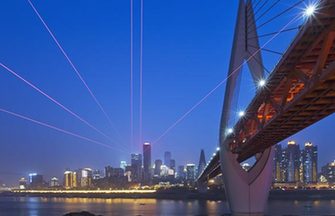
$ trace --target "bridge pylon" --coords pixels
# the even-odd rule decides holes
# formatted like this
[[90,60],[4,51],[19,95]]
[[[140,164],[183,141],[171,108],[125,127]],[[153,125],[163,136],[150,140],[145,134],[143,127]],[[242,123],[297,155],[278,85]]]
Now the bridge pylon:
[[220,132],[220,160],[226,194],[232,214],[237,216],[252,215],[263,215],[267,201],[272,178],[273,149],[271,147],[267,149],[262,153],[257,156],[257,161],[253,167],[248,171],[244,171],[237,160],[237,154],[233,154],[229,145],[234,141],[229,139],[228,133],[231,133],[228,128],[230,116],[236,114],[231,112],[233,108],[234,95],[239,89],[238,81],[242,71],[241,65],[246,61],[251,73],[255,85],[257,86],[259,81],[264,78],[264,71],[263,62],[261,54],[252,4],[250,0],[240,0],[232,50],[229,68],[226,89],[221,119]]

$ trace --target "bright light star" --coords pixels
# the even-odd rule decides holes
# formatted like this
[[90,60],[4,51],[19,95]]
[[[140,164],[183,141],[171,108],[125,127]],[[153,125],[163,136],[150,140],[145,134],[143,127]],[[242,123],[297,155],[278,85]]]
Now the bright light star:
[[240,111],[238,114],[239,117],[241,117],[245,116],[245,112],[244,111]]
[[314,5],[308,5],[310,6],[306,7],[305,12],[304,11],[305,16],[309,17],[313,15],[314,14],[316,10],[316,6]]
[[260,81],[259,79],[258,86],[260,87],[264,87],[266,84],[266,80],[262,79]]
[[233,129],[232,128],[228,128],[230,129],[227,129],[227,134],[232,134],[233,133]]

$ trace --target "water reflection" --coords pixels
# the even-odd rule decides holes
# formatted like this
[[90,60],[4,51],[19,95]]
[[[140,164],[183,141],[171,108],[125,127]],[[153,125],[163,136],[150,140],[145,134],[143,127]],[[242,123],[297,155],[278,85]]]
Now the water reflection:
[[[146,199],[131,199],[75,198],[70,198],[22,197],[18,198],[12,197],[0,197],[0,215],[11,216],[23,215],[26,216],[59,216],[69,212],[86,210],[96,214],[106,215],[104,216],[113,215],[200,215],[222,215],[228,213],[227,203],[220,201],[196,200],[168,200]],[[273,200],[268,203],[267,215],[275,216],[290,215],[335,215],[335,200],[296,201],[282,200]]]

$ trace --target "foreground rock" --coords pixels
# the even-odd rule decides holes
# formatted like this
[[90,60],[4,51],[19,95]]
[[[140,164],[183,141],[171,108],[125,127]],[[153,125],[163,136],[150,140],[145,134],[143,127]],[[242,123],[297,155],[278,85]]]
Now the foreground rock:
[[101,215],[96,215],[86,211],[81,211],[83,212],[73,212],[65,214],[64,216],[103,216]]

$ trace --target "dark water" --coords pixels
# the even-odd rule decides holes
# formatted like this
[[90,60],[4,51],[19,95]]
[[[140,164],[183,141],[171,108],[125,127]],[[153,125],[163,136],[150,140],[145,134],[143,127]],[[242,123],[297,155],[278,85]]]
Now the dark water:
[[[0,197],[0,216],[60,216],[73,211],[81,211],[85,210],[96,214],[100,214],[105,216],[110,215],[130,216],[135,215],[164,215],[168,216],[178,215],[182,216],[187,215],[221,215],[229,213],[225,202],[217,201],[203,201],[193,200],[189,201],[144,199],[105,199],[83,198],[44,198],[26,197],[22,198],[14,197]],[[315,216],[324,215],[331,215],[335,216],[335,200],[309,201],[277,201],[269,201],[267,215],[275,216],[301,215],[311,215]]]

